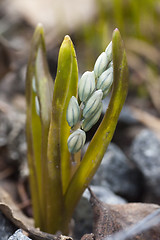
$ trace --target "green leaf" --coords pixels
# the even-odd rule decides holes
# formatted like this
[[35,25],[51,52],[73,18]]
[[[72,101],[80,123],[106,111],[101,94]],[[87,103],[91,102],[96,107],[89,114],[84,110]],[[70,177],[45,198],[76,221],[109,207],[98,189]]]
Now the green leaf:
[[[48,173],[46,162],[47,162],[47,154],[48,134],[50,122],[52,105],[53,87],[53,81],[49,73],[48,66],[46,60],[46,53],[44,37],[43,29],[41,25],[38,25],[34,34],[31,47],[31,51],[27,69],[26,88],[27,111],[26,130],[28,150],[28,160],[30,172],[30,181],[33,203],[33,207],[35,218],[35,225],[39,227],[44,230],[45,228],[45,221],[44,221],[46,213],[46,194],[45,196],[46,188],[46,184],[45,180]],[[39,111],[40,117],[37,113],[35,101],[35,97],[39,103],[40,113]]]
[[[66,112],[69,101],[72,96],[77,96],[78,71],[76,58],[74,49],[70,37],[66,36],[61,46],[59,54],[58,63],[57,75],[56,76],[54,90],[52,106],[52,114],[49,134],[48,147],[48,173],[49,195],[47,223],[48,227],[48,231],[54,233],[58,230],[62,230],[65,231],[66,226],[63,226],[64,220],[63,214],[64,210],[63,194],[69,183],[71,176],[71,157],[67,147],[67,140],[69,136],[70,132],[70,128],[67,122],[66,117]],[[56,223],[53,217],[53,216],[56,216]]]
[[108,109],[107,110],[103,119],[103,120],[94,136],[86,152],[78,169],[73,177],[65,195],[66,218],[70,218],[76,205],[80,198],[82,193],[88,185],[100,164],[108,145],[112,139],[116,126],[118,119],[120,113],[126,98],[128,87],[128,72],[126,56],[121,37],[117,28],[113,34],[112,43],[113,59],[114,77],[112,94]]

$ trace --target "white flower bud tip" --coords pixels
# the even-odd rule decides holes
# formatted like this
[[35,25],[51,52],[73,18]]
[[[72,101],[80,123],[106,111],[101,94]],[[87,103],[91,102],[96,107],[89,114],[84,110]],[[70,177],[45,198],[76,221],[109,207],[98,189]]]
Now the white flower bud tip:
[[83,146],[86,140],[86,135],[84,131],[80,129],[78,129],[72,133],[69,137],[67,142],[68,146],[69,152],[74,153],[78,152]]
[[97,59],[94,66],[94,70],[95,78],[97,78],[106,70],[108,63],[107,56],[105,52],[102,52],[101,54]]
[[107,60],[108,62],[112,61],[112,40],[107,47],[105,51],[106,55],[107,55]]
[[104,93],[107,89],[109,89],[113,82],[113,69],[111,66],[110,68],[103,72],[99,78],[98,77],[97,84],[97,89],[101,89]]
[[32,88],[35,93],[37,92],[36,87],[36,81],[34,76],[32,79]]
[[72,96],[69,103],[67,110],[66,118],[69,125],[70,126],[72,127],[76,125],[79,120],[80,114],[80,108],[78,104],[77,99],[73,96]]
[[41,116],[40,115],[40,106],[39,101],[37,95],[35,98],[35,107],[37,115]]
[[103,95],[103,93],[101,89],[96,91],[92,94],[92,95],[88,100],[86,103],[86,104],[83,110],[83,117],[86,118],[90,117],[93,113],[94,114],[95,111],[97,111],[97,107],[98,107],[102,99]]
[[95,88],[95,79],[94,72],[90,72],[88,71],[86,72],[85,72],[82,76],[80,80],[78,89],[79,99],[83,102],[87,100],[87,97],[88,99],[94,90]]
[[94,115],[89,118],[84,119],[82,123],[82,129],[85,131],[89,131],[92,127],[92,126],[96,124],[100,117],[102,112],[102,102],[101,102],[98,107],[98,109],[94,114]]

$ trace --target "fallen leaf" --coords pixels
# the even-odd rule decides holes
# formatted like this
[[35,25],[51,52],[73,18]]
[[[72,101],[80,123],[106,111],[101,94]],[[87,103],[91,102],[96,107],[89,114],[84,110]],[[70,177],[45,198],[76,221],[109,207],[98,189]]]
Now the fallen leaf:
[[95,238],[94,239],[94,234],[92,232],[91,234],[87,234],[83,235],[84,236],[80,239],[83,240],[94,240]]
[[[157,210],[159,211],[160,207],[160,206],[155,204],[135,203],[131,203],[119,205],[106,204],[98,200],[95,196],[91,190],[90,189],[91,197],[90,201],[93,209],[94,219],[94,226],[93,226],[95,238],[96,240],[109,239],[111,239],[106,236],[110,236],[114,233],[118,232],[136,224],[150,214]],[[148,227],[146,231],[139,231],[134,237],[130,238],[125,238],[123,239],[142,240],[158,240],[160,235],[160,224],[157,225]],[[112,239],[119,240],[118,238],[114,238]]]
[[8,193],[2,188],[0,188],[0,210],[6,217],[8,219],[18,228],[22,229],[31,235],[29,236],[35,238],[33,239],[42,240],[72,240],[72,238],[67,236],[64,236],[59,233],[56,235],[54,235],[46,233],[43,232],[38,229],[34,228],[34,223],[33,219],[26,217],[21,211],[18,207],[13,201]]

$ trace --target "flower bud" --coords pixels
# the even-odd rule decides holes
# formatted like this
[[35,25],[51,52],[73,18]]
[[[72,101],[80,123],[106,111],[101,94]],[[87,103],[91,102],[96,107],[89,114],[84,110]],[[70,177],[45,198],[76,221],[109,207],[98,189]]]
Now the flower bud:
[[36,87],[36,80],[34,76],[32,79],[32,88],[35,93],[37,92]]
[[94,70],[95,78],[97,78],[106,70],[108,63],[107,56],[105,52],[102,52],[101,54],[97,59],[94,66]]
[[105,51],[106,55],[107,55],[107,60],[108,62],[112,61],[112,40],[107,47]]
[[76,125],[79,120],[80,114],[80,108],[78,104],[77,99],[73,96],[72,96],[68,105],[66,117],[67,121],[69,125],[70,126],[72,127]]
[[37,95],[35,98],[35,107],[37,115],[40,116],[40,106],[39,101]]
[[101,89],[104,93],[107,89],[109,89],[113,82],[113,69],[111,66],[110,68],[103,72],[99,78],[98,77],[97,84],[97,89]]
[[112,85],[110,87],[103,92],[103,98],[101,99],[104,99],[109,93],[111,91]]
[[96,91],[92,94],[92,95],[88,100],[86,103],[86,104],[83,110],[83,117],[86,118],[90,117],[93,114],[97,111],[97,108],[101,102],[103,95],[103,93],[101,89]]
[[80,129],[78,129],[72,133],[69,137],[67,142],[68,146],[69,152],[74,153],[78,152],[83,146],[85,142],[86,138],[86,135],[84,131]]
[[102,102],[101,102],[98,107],[98,109],[95,113],[95,114],[90,117],[83,120],[82,125],[82,129],[85,131],[89,131],[92,127],[92,126],[96,124],[100,117],[102,112]]
[[112,67],[113,69],[113,61],[112,61],[108,64],[108,68]]
[[90,98],[90,94],[91,95],[95,88],[95,78],[93,70],[92,72],[87,71],[87,72],[84,73],[81,78],[79,84],[78,90],[79,98],[82,102],[86,101],[89,96]]

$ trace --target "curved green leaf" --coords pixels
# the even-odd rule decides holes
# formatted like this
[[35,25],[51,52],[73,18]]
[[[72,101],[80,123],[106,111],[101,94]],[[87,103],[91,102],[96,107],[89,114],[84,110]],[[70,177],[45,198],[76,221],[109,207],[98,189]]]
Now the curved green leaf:
[[[38,25],[35,32],[33,37],[30,56],[27,69],[26,88],[27,112],[26,133],[27,137],[28,151],[28,160],[30,172],[30,179],[33,203],[33,207],[35,218],[35,222],[36,226],[41,227],[41,229],[45,230],[45,221],[44,221],[46,213],[46,183],[45,181],[47,173],[47,169],[46,165],[47,159],[47,154],[48,134],[50,122],[51,114],[52,101],[53,89],[53,81],[49,73],[48,66],[46,60],[46,51],[45,46],[43,29],[41,25]],[[35,97],[38,100],[40,109],[39,116],[37,113],[35,101]]]
[[[54,233],[58,230],[62,230],[65,231],[63,225],[64,221],[63,210],[64,205],[63,198],[63,193],[67,187],[70,180],[71,174],[71,157],[67,147],[67,140],[70,133],[70,128],[66,120],[66,112],[69,101],[72,95],[76,96],[77,94],[78,73],[77,64],[75,53],[70,37],[66,36],[61,46],[59,54],[58,62],[58,66],[57,73],[55,81],[53,97],[52,108],[52,114],[50,128],[49,132],[48,147],[48,176],[49,192],[48,213],[47,219],[48,231]],[[55,221],[52,216],[56,216],[56,224]]]
[[107,110],[102,122],[99,127],[92,140],[86,152],[78,169],[73,177],[65,195],[66,218],[70,218],[76,205],[80,198],[82,193],[88,185],[100,164],[107,147],[111,140],[113,136],[115,130],[119,115],[125,101],[127,93],[128,85],[128,72],[126,56],[125,52],[119,31],[116,29],[113,34],[112,43],[113,58],[114,74],[114,78],[112,94],[108,109]]

